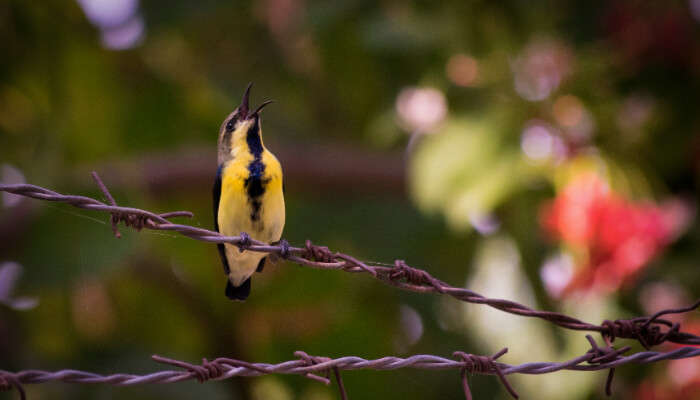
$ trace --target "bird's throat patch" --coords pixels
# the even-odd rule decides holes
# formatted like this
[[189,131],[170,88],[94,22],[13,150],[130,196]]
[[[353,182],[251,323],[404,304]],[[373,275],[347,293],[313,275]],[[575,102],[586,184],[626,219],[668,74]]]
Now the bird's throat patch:
[[[252,173],[244,182],[248,199],[248,202],[251,206],[251,212],[250,217],[252,221],[260,221],[260,216],[262,204],[262,196],[264,195],[269,179],[263,179],[262,174],[258,176],[254,176]],[[262,165],[262,170],[264,170],[264,165],[261,161],[259,164]],[[254,166],[251,162],[249,169]]]
[[259,132],[259,124],[257,118],[254,124],[249,130],[247,134],[246,141],[250,152],[253,156],[253,160],[248,165],[249,176],[245,179],[244,184],[249,203],[251,206],[251,212],[250,217],[252,221],[259,221],[261,212],[262,202],[262,198],[265,192],[269,179],[264,179],[265,165],[262,160],[262,155],[263,149]]

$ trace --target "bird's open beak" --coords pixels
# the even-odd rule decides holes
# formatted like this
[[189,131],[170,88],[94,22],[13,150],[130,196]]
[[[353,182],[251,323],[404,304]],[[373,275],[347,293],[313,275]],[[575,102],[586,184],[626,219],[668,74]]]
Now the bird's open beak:
[[266,101],[261,104],[251,113],[249,113],[250,108],[249,107],[249,99],[250,91],[252,87],[253,83],[251,82],[247,87],[245,91],[242,99],[241,104],[238,109],[239,109],[239,115],[242,120],[246,120],[255,116],[257,116],[260,111],[266,106],[275,101],[271,100]]
[[253,84],[251,81],[247,87],[245,91],[242,99],[241,104],[239,107],[239,114],[241,118],[242,119],[246,119],[248,115],[249,107],[249,95]]
[[273,100],[269,100],[262,103],[262,104],[257,107],[258,108],[249,115],[253,116],[257,116],[260,111],[267,105],[274,102]]

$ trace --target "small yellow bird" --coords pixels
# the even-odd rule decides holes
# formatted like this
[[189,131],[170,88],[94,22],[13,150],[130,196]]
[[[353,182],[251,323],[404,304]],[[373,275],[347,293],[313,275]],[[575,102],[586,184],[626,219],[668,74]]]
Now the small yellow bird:
[[[215,229],[223,235],[232,236],[245,232],[252,238],[267,243],[279,242],[285,223],[285,206],[283,192],[283,178],[281,166],[276,157],[264,147],[261,135],[260,110],[272,101],[266,101],[250,113],[248,102],[252,82],[244,93],[241,104],[222,122],[218,142],[218,168],[213,190],[213,201]],[[243,301],[250,295],[251,276],[255,271],[262,272],[267,254],[246,250],[242,251],[233,244],[218,244],[218,248],[227,278],[225,293],[229,299]]]

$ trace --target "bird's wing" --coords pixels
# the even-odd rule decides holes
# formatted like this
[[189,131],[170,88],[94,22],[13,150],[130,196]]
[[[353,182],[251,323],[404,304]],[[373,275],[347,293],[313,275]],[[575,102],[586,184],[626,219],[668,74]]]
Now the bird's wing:
[[[220,165],[217,170],[216,176],[212,192],[213,194],[213,204],[214,222],[215,230],[219,233],[218,217],[219,207],[222,187],[221,178],[223,165]],[[223,243],[218,243],[217,246],[224,269],[227,276],[230,272],[230,269],[227,258],[225,252],[225,247]]]

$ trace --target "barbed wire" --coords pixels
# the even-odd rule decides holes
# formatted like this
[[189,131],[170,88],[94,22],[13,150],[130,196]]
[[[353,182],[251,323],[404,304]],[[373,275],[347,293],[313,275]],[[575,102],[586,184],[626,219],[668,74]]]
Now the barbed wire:
[[113,233],[117,237],[121,236],[117,226],[122,223],[139,231],[143,229],[177,232],[189,238],[211,243],[228,243],[236,245],[241,249],[272,254],[300,265],[317,269],[338,270],[353,273],[367,273],[379,281],[404,290],[420,293],[437,293],[447,295],[463,302],[486,305],[511,314],[543,319],[563,328],[582,331],[598,332],[612,342],[617,338],[635,339],[647,349],[666,341],[689,345],[700,345],[700,337],[680,330],[680,324],[660,317],[690,311],[700,307],[700,299],[686,308],[662,310],[651,316],[627,319],[605,320],[599,326],[558,312],[537,310],[510,300],[486,297],[465,288],[454,287],[434,277],[426,271],[409,266],[405,261],[396,259],[393,266],[373,265],[378,263],[364,262],[348,254],[332,251],[326,246],[314,245],[310,240],[306,240],[304,247],[293,247],[284,239],[275,244],[264,243],[251,238],[247,233],[243,232],[238,236],[226,236],[214,231],[182,224],[171,223],[168,219],[176,217],[193,217],[190,211],[180,211],[157,214],[150,211],[135,208],[118,206],[115,200],[96,172],[92,172],[92,177],[110,204],[86,196],[61,194],[39,186],[28,184],[0,184],[0,191],[47,201],[62,202],[79,208],[110,213]]
[[151,383],[171,383],[194,379],[201,381],[226,379],[236,376],[256,376],[270,374],[297,374],[329,384],[333,373],[342,400],[348,399],[339,371],[360,369],[387,370],[409,368],[434,370],[459,369],[465,398],[472,400],[467,374],[496,375],[507,391],[517,400],[518,395],[505,377],[511,374],[543,374],[562,370],[591,371],[609,369],[605,390],[610,395],[615,368],[624,364],[635,363],[639,364],[700,356],[700,348],[685,346],[666,352],[643,351],[627,356],[622,355],[630,350],[629,345],[616,350],[612,344],[616,337],[636,339],[647,349],[666,341],[694,345],[700,344],[700,337],[680,330],[680,324],[661,318],[667,315],[689,312],[700,306],[700,300],[688,307],[663,310],[651,316],[628,319],[607,320],[598,326],[560,313],[536,310],[509,300],[488,298],[467,289],[453,287],[435,278],[426,271],[411,267],[401,260],[396,260],[393,266],[376,263],[363,262],[347,254],[330,251],[327,247],[315,245],[307,240],[304,247],[293,247],[283,240],[276,244],[261,243],[243,232],[238,236],[225,236],[210,230],[170,222],[169,218],[194,216],[191,212],[181,211],[158,214],[145,210],[119,206],[97,174],[93,171],[93,177],[110,204],[86,196],[64,195],[39,186],[27,184],[0,185],[0,191],[48,201],[63,202],[80,208],[110,213],[113,232],[116,237],[121,237],[118,227],[120,222],[137,230],[146,229],[177,232],[187,237],[211,243],[231,243],[242,249],[272,254],[304,266],[315,268],[367,273],[381,281],[402,289],[420,293],[438,293],[448,295],[465,302],[487,305],[512,314],[543,319],[568,329],[600,332],[606,344],[600,348],[590,335],[585,335],[592,348],[583,355],[564,362],[540,362],[511,365],[495,361],[507,352],[507,347],[492,356],[477,355],[456,351],[451,359],[430,355],[417,355],[406,358],[388,357],[372,360],[353,356],[334,359],[309,355],[303,351],[294,352],[298,359],[277,364],[251,363],[228,358],[206,359],[199,365],[154,355],[152,360],[180,368],[180,370],[165,370],[143,375],[121,373],[106,375],[69,369],[57,371],[28,370],[13,372],[0,370],[0,390],[16,389],[23,400],[27,396],[22,385],[56,381],[71,383],[100,383],[124,386]]
[[415,355],[405,358],[390,356],[377,359],[365,359],[354,355],[334,359],[326,357],[311,356],[302,351],[295,352],[296,359],[273,364],[247,362],[229,358],[203,359],[200,365],[156,355],[151,356],[154,361],[179,368],[179,370],[163,370],[143,375],[123,373],[105,375],[91,372],[69,369],[56,371],[26,370],[15,372],[0,370],[0,390],[17,389],[22,400],[26,398],[23,384],[37,384],[55,381],[78,384],[107,384],[121,386],[174,383],[195,379],[201,382],[212,380],[223,380],[235,377],[253,377],[271,374],[299,375],[327,384],[332,382],[329,374],[333,373],[342,400],[348,397],[339,371],[362,370],[392,370],[408,368],[426,370],[459,370],[465,399],[472,400],[471,392],[467,378],[468,374],[495,375],[514,398],[520,397],[506,379],[506,375],[519,374],[535,375],[550,373],[563,370],[586,371],[610,370],[606,384],[606,394],[610,394],[614,368],[628,364],[643,364],[666,360],[674,360],[700,356],[700,348],[685,346],[666,352],[643,351],[627,356],[622,355],[631,349],[627,346],[617,350],[609,344],[601,348],[590,335],[585,335],[592,348],[581,356],[562,362],[533,362],[515,365],[495,361],[507,352],[507,347],[492,356],[475,355],[462,352],[453,352],[453,359],[427,354]]

